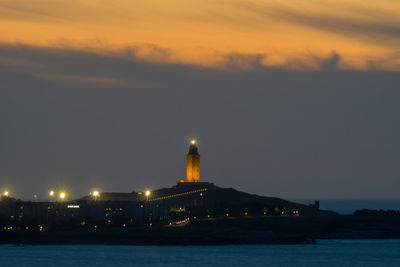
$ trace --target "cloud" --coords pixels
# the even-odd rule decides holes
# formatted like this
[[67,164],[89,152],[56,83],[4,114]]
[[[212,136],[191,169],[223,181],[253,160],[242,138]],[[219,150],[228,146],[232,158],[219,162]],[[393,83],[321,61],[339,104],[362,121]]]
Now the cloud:
[[22,0],[18,1],[0,0],[0,32],[0,42],[11,45],[39,46],[49,49],[71,50],[115,56],[117,54],[133,56],[152,63],[193,65],[218,68],[229,66],[244,70],[260,64],[265,67],[287,67],[291,69],[319,69],[319,61],[312,58],[330,58],[333,50],[341,56],[336,67],[340,69],[367,70],[371,65],[382,70],[400,71],[397,59],[389,57],[395,54],[399,46],[400,5],[397,1],[327,0],[319,1],[311,0],[273,1],[251,0],[219,0],[213,1],[193,0],[189,6],[184,0],[164,1],[153,0],[135,2],[123,0],[116,0],[109,4],[101,1]]
[[[120,64],[124,62],[127,68],[134,66],[137,64],[152,66],[161,65],[169,66],[172,68],[186,68],[186,67],[202,69],[207,68],[223,70],[229,72],[276,69],[286,69],[296,71],[300,70],[305,71],[310,70],[314,71],[325,70],[329,67],[331,71],[336,69],[339,61],[339,55],[334,53],[330,56],[325,58],[321,58],[316,55],[309,53],[306,58],[288,59],[287,64],[282,66],[272,67],[267,67],[265,63],[268,61],[268,56],[261,54],[225,54],[215,53],[215,57],[220,58],[218,65],[203,67],[184,63],[179,63],[171,64],[170,61],[173,56],[167,49],[163,49],[153,45],[145,44],[141,46],[133,46],[117,51],[106,51],[89,53],[76,50],[67,46],[63,48],[49,48],[19,45],[15,46],[5,45],[0,46],[0,63],[9,68],[14,68],[16,71],[42,79],[64,83],[95,83],[99,85],[118,85],[122,86],[131,83],[139,84],[138,79],[131,75],[127,75],[126,70],[120,70],[120,72],[115,72],[112,68],[115,60],[119,60]],[[148,79],[141,84],[145,88],[150,81],[154,86],[154,82]],[[89,62],[99,62],[94,66],[90,65]]]
[[3,56],[1,57],[0,58],[0,65],[3,65],[11,67],[27,67],[29,66],[34,67],[38,67],[38,65],[31,61],[26,60],[22,58],[17,57]]
[[[398,73],[378,70],[361,71],[334,69],[341,59],[339,52],[323,59],[307,54],[322,66],[316,71],[298,71],[260,65],[260,61],[270,59],[256,54],[226,56],[233,62],[253,66],[245,71],[235,68],[209,68],[196,65],[155,63],[141,60],[134,56],[113,56],[79,51],[21,46],[0,46],[0,58],[8,57],[8,62],[0,63],[0,182],[19,196],[30,199],[33,192],[46,197],[48,187],[68,190],[71,196],[80,196],[97,187],[104,191],[131,191],[172,185],[185,174],[185,155],[187,151],[187,140],[193,136],[198,137],[202,162],[202,180],[259,194],[287,197],[394,197],[398,195],[398,167],[400,146],[398,116],[400,109],[398,104],[400,79]],[[71,82],[63,78],[96,77],[96,82]],[[97,81],[98,77],[124,82],[120,83]],[[54,75],[57,79],[32,75],[35,73]]]
[[124,81],[116,79],[92,76],[69,75],[60,75],[44,73],[38,73],[32,72],[34,73],[28,73],[31,75],[38,78],[46,80],[53,81],[60,83],[67,84],[75,83],[82,84],[95,84],[101,86],[119,85],[123,85]]
[[331,3],[330,1],[309,1],[308,4],[312,3],[312,9],[309,5],[304,8],[299,8],[295,1],[292,5],[276,5],[274,6],[262,4],[257,2],[245,3],[235,3],[255,13],[265,17],[273,18],[300,26],[343,35],[349,38],[361,38],[370,42],[382,45],[382,37],[386,42],[390,41],[391,45],[398,46],[400,39],[400,22],[398,14],[394,10],[382,9],[378,6],[370,5],[363,5],[355,1],[351,1]]
[[246,70],[250,70],[254,68],[259,68],[263,66],[263,61],[267,59],[267,56],[262,54],[247,55],[239,54],[229,54],[224,56],[226,60],[221,64],[225,67],[223,68],[233,69]]
[[400,49],[399,51],[395,51],[387,56],[383,56],[371,59],[367,62],[367,69],[374,70],[383,70],[381,69],[395,70],[400,69]]

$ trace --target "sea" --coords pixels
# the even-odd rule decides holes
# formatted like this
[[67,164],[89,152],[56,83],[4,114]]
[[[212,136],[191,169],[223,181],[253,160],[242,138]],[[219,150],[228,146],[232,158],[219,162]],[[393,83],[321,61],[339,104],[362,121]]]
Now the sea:
[[242,266],[316,266],[320,267],[339,266],[400,266],[400,239],[348,239],[344,240],[317,240],[317,244],[293,245],[237,245],[215,246],[120,246],[98,245],[60,245],[56,246],[34,245],[0,245],[0,266],[10,267],[17,266],[35,267],[40,266],[55,266],[59,267],[68,266],[80,267],[97,266],[217,266],[225,267]]

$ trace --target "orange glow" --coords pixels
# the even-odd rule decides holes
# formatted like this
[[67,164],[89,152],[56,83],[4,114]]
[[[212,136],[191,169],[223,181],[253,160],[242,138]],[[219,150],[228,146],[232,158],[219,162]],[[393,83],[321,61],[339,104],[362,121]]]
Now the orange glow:
[[136,58],[147,61],[165,63],[182,63],[221,68],[230,67],[246,69],[256,66],[275,66],[292,69],[317,69],[321,67],[321,59],[328,59],[336,52],[339,56],[339,68],[365,69],[370,67],[391,70],[400,70],[400,58],[396,55],[400,41],[400,2],[392,0],[371,1],[359,0],[303,0],[281,1],[251,0],[193,0],[189,2],[181,0],[154,0],[140,1],[118,0],[111,1],[79,0],[41,0],[37,1],[25,0],[0,0],[0,42],[8,44],[25,44],[45,47],[74,49],[115,56],[130,57],[132,50]]

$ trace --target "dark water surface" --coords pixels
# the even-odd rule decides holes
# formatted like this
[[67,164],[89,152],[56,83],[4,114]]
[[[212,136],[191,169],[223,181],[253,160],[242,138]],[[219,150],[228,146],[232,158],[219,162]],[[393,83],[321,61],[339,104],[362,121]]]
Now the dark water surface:
[[370,266],[400,266],[400,239],[380,240],[363,239],[365,240],[318,240],[316,245],[240,245],[220,246],[116,246],[94,245],[40,246],[30,246],[0,245],[0,266],[83,266],[268,266]]

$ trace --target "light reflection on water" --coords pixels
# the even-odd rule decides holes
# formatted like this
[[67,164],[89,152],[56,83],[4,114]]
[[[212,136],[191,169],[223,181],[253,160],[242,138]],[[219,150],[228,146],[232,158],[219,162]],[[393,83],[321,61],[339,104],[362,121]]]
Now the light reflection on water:
[[377,240],[367,239],[351,240],[320,240],[314,245],[240,245],[218,246],[122,246],[88,245],[38,246],[24,245],[20,246],[10,245],[0,245],[0,266],[93,266],[263,266],[267,265],[274,266],[365,266],[400,266],[400,239]]

